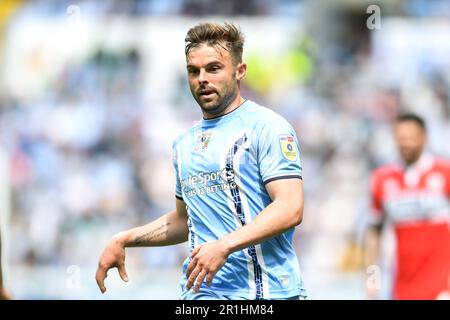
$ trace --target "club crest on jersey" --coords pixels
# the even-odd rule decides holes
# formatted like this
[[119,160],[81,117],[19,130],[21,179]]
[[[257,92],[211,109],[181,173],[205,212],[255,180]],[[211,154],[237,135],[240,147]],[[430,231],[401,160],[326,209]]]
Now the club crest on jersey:
[[210,141],[211,135],[211,133],[209,132],[203,132],[196,137],[196,141],[195,146],[193,151],[196,152],[201,152],[205,151],[208,147]]
[[290,161],[296,161],[297,157],[298,150],[297,149],[294,137],[291,135],[280,135],[279,138],[280,145],[282,154],[284,158]]

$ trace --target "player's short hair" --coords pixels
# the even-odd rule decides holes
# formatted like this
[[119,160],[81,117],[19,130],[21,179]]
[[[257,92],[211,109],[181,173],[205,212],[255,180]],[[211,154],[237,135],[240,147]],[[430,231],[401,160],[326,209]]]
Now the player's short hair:
[[426,131],[426,124],[424,119],[418,115],[413,113],[405,113],[397,116],[395,123],[412,122],[416,123],[417,125],[421,127],[423,131]]
[[202,44],[206,44],[210,46],[214,46],[218,45],[227,50],[230,54],[234,63],[237,64],[242,62],[242,58],[244,41],[244,36],[238,27],[231,23],[217,24],[219,23],[201,23],[189,29],[185,38],[185,54],[188,55],[191,49],[196,47]]

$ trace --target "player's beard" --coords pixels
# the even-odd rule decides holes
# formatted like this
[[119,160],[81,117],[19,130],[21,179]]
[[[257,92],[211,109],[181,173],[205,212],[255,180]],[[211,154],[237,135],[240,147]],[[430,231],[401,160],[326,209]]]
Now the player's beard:
[[236,84],[231,84],[227,86],[222,91],[214,90],[211,99],[206,99],[201,96],[199,91],[195,92],[193,95],[203,112],[205,114],[209,117],[215,117],[221,115],[226,109],[233,101],[236,97],[237,93],[237,89]]
[[423,149],[424,148],[401,148],[400,146],[400,154],[402,158],[406,165],[408,165],[408,166],[415,163],[417,161],[418,161],[422,153]]

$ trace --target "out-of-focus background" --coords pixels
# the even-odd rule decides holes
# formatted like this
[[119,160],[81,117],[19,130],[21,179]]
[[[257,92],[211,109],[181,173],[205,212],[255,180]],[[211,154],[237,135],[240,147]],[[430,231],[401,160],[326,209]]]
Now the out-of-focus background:
[[[297,228],[295,242],[304,279],[311,299],[365,299],[365,287],[368,275],[361,264],[362,235],[369,213],[369,176],[375,167],[398,159],[391,135],[390,121],[401,111],[412,110],[424,116],[429,125],[430,149],[439,155],[450,156],[450,2],[443,0],[378,1],[274,0],[225,1],[201,0],[113,0],[103,1],[1,0],[0,5],[0,214],[4,251],[5,285],[17,299],[178,299],[181,264],[187,253],[187,245],[127,250],[128,284],[122,283],[114,269],[107,279],[107,293],[101,296],[94,279],[99,256],[108,239],[118,231],[149,222],[174,207],[174,175],[171,162],[171,141],[202,116],[189,91],[185,72],[184,37],[190,27],[202,21],[233,22],[239,24],[246,36],[244,55],[250,69],[243,85],[243,96],[269,107],[287,118],[297,131],[301,146],[306,197],[303,223]],[[382,293],[388,299],[390,266],[394,246],[387,232],[383,262]]]

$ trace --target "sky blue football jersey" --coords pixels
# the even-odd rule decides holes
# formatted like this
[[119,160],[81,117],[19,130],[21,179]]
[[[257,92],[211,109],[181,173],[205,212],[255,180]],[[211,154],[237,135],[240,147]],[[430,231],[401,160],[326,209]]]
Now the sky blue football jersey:
[[[207,120],[203,119],[174,141],[173,148],[173,160],[176,173],[176,197],[184,200],[187,206],[189,235],[188,242],[191,251],[200,244],[216,240],[250,222],[272,202],[264,185],[277,179],[297,178],[302,179],[302,171],[298,141],[294,130],[286,120],[274,112],[251,101],[247,100],[234,111],[217,118]],[[210,288],[204,280],[202,287],[220,294],[249,299],[271,299],[284,298],[298,295],[306,297],[297,257],[292,244],[294,227],[286,232],[257,245],[232,253],[225,264],[216,274]],[[187,265],[190,261],[189,257],[184,261],[181,288],[185,291]]]

